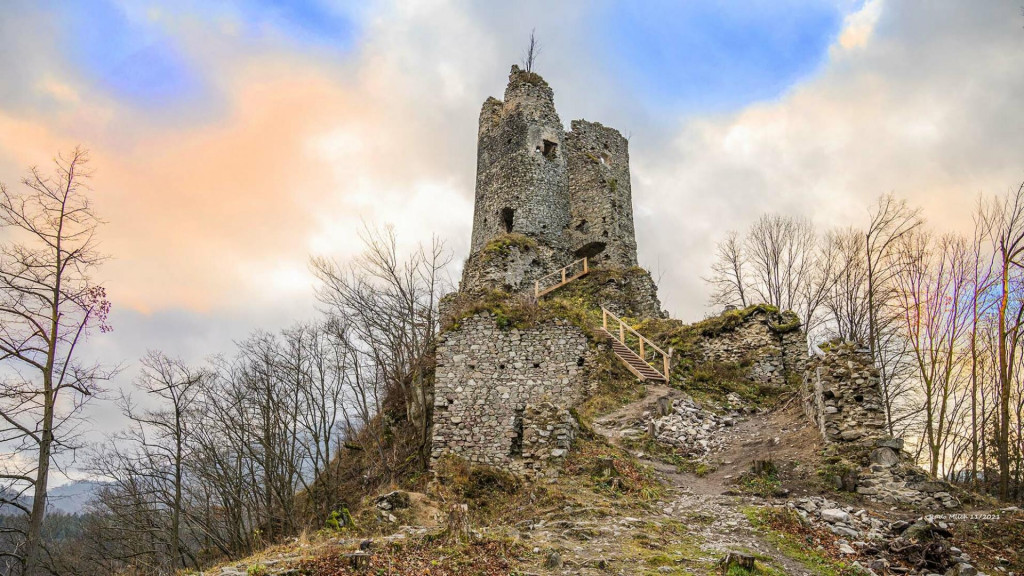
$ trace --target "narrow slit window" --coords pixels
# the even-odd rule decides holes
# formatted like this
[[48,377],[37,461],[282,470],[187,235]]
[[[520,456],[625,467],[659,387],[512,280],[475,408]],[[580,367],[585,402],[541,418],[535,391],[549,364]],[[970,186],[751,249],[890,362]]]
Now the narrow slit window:
[[501,219],[506,233],[511,233],[513,229],[514,221],[515,210],[511,208],[505,208],[501,209]]

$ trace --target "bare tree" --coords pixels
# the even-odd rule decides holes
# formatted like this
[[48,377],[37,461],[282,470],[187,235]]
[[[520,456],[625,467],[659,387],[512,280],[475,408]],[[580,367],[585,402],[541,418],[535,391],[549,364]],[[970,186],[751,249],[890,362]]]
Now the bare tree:
[[1024,183],[1014,193],[1008,195],[1002,202],[993,202],[987,214],[990,225],[990,237],[996,261],[998,303],[997,307],[998,399],[996,427],[996,446],[999,471],[999,496],[1005,499],[1010,496],[1010,433],[1012,412],[1010,401],[1015,382],[1019,377],[1017,369],[1021,355],[1022,331],[1024,327],[1024,303],[1020,296],[1021,287],[1024,283]]
[[365,252],[348,266],[325,258],[314,258],[310,266],[322,283],[317,296],[328,308],[328,313],[348,328],[348,339],[360,357],[369,362],[357,362],[363,377],[379,378],[385,391],[404,401],[408,421],[416,428],[422,462],[426,463],[432,400],[428,386],[433,367],[431,357],[439,327],[437,304],[441,294],[448,290],[442,273],[450,260],[450,254],[441,241],[435,239],[429,247],[421,246],[405,259],[400,255],[394,228],[388,227],[382,230],[365,230],[363,236]]
[[542,50],[541,46],[535,35],[535,29],[533,29],[530,34],[528,46],[524,52],[522,59],[523,68],[527,73],[532,73],[536,59],[540,54]]
[[935,242],[929,234],[916,232],[906,236],[899,244],[900,274],[895,277],[897,302],[902,311],[904,328],[917,369],[916,379],[920,385],[925,445],[931,474],[937,474],[950,439],[946,436],[952,423],[951,415],[958,410],[957,385],[965,364],[961,352],[969,318],[964,309],[969,302],[967,294],[969,273],[967,240],[947,234]]
[[7,498],[5,503],[21,510],[29,516],[21,550],[0,554],[15,557],[23,566],[24,574],[41,574],[44,560],[41,532],[46,511],[47,490],[51,467],[59,451],[74,448],[73,418],[83,403],[97,391],[100,383],[111,375],[100,367],[82,362],[77,356],[78,346],[94,327],[104,332],[109,329],[105,322],[110,306],[102,286],[93,282],[91,274],[105,258],[98,252],[95,236],[99,221],[89,200],[87,152],[79,147],[68,154],[56,157],[51,175],[33,167],[22,181],[24,189],[17,193],[0,184],[0,227],[8,233],[9,240],[0,245],[0,362],[9,368],[0,379],[0,443],[33,460],[26,465],[10,464],[0,475],[17,496],[31,491],[31,506]]
[[[881,196],[871,211],[868,228],[863,234],[867,287],[868,346],[879,370],[885,410],[890,433],[895,434],[901,419],[899,412],[901,399],[909,389],[908,382],[908,358],[909,346],[900,329],[900,312],[895,306],[894,279],[900,272],[901,261],[896,254],[900,241],[923,225],[919,209],[909,207],[905,200],[900,200],[890,193]],[[902,418],[910,418],[910,413],[903,413]]]
[[852,228],[829,233],[825,241],[831,247],[830,251],[834,256],[834,275],[832,284],[825,297],[823,304],[830,316],[830,321],[835,335],[847,341],[865,345],[869,339],[868,328],[867,271],[864,244],[861,240],[861,233]]
[[712,266],[712,275],[704,280],[712,286],[711,304],[722,306],[737,306],[744,307],[748,306],[746,268],[746,257],[743,242],[735,231],[729,231],[724,240],[718,243],[716,247],[716,258]]

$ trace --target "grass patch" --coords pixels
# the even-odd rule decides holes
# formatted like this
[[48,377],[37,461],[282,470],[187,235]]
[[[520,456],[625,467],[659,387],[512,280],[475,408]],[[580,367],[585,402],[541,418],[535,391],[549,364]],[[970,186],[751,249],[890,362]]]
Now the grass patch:
[[737,485],[743,492],[765,498],[780,495],[781,489],[781,481],[778,475],[778,470],[775,464],[772,460],[754,461],[758,466],[754,469],[745,472],[739,477]]
[[762,534],[785,556],[800,563],[813,573],[820,576],[860,576],[862,573],[838,559],[837,538],[830,533],[817,532],[805,524],[792,509],[767,507],[762,508],[748,507],[743,511],[753,526],[762,530]]
[[533,250],[537,248],[537,243],[534,239],[519,233],[508,233],[497,237],[489,242],[483,249],[485,259],[489,259],[499,257],[508,257],[512,252],[513,248],[517,249],[521,252],[525,252]]
[[636,569],[641,569],[643,575],[670,574],[695,574],[690,569],[699,569],[702,563],[701,559],[705,554],[701,548],[701,539],[690,531],[683,522],[673,520],[662,522],[648,522],[624,544],[626,560],[630,565],[629,573],[636,573]]

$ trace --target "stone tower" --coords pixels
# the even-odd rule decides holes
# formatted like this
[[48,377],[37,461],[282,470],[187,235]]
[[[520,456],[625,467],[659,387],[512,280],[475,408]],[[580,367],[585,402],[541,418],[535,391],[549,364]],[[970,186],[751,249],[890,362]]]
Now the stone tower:
[[633,220],[628,147],[628,141],[618,131],[595,122],[574,119],[571,132],[566,134],[565,144],[569,175],[569,189],[571,213],[571,226],[568,235],[570,248],[577,258],[586,256],[597,266],[628,268],[637,266],[637,250]]
[[554,106],[552,90],[540,76],[513,65],[503,102],[491,97],[484,103],[479,122],[477,174],[471,255],[478,253],[491,241],[505,234],[518,233],[534,238],[549,247],[562,247],[562,230],[568,225],[570,215],[568,189],[569,179],[565,152],[563,148],[564,130]]
[[470,253],[463,271],[460,293],[473,295],[496,291],[512,294],[532,293],[536,281],[546,282],[563,268],[586,256],[590,269],[616,269],[619,289],[637,303],[632,310],[642,316],[661,316],[656,287],[648,272],[637,268],[637,247],[634,230],[629,163],[628,141],[618,131],[595,122],[574,120],[571,132],[565,132],[554,105],[552,88],[537,74],[512,66],[503,100],[488,98],[483,105],[479,123],[477,173],[473,229]]

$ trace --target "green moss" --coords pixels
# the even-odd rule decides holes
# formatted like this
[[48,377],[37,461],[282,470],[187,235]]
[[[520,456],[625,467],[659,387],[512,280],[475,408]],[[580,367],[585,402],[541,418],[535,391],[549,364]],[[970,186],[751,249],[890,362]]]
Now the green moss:
[[802,324],[798,315],[792,311],[786,311],[779,314],[779,323],[769,321],[768,325],[770,329],[776,333],[781,334],[799,330]]
[[506,257],[511,254],[512,249],[516,248],[523,252],[536,249],[538,243],[534,239],[519,233],[508,233],[500,236],[490,241],[483,249],[484,259],[490,259],[496,257]]
[[352,515],[347,507],[344,507],[340,510],[332,510],[325,523],[325,529],[332,531],[339,531],[347,527],[354,527],[354,521]]
[[451,313],[446,325],[442,327],[442,331],[458,329],[464,319],[483,312],[488,312],[494,315],[498,327],[502,329],[524,329],[532,326],[539,322],[553,317],[532,300],[521,296],[516,296],[500,290],[496,290],[476,295],[461,295],[451,304]]

